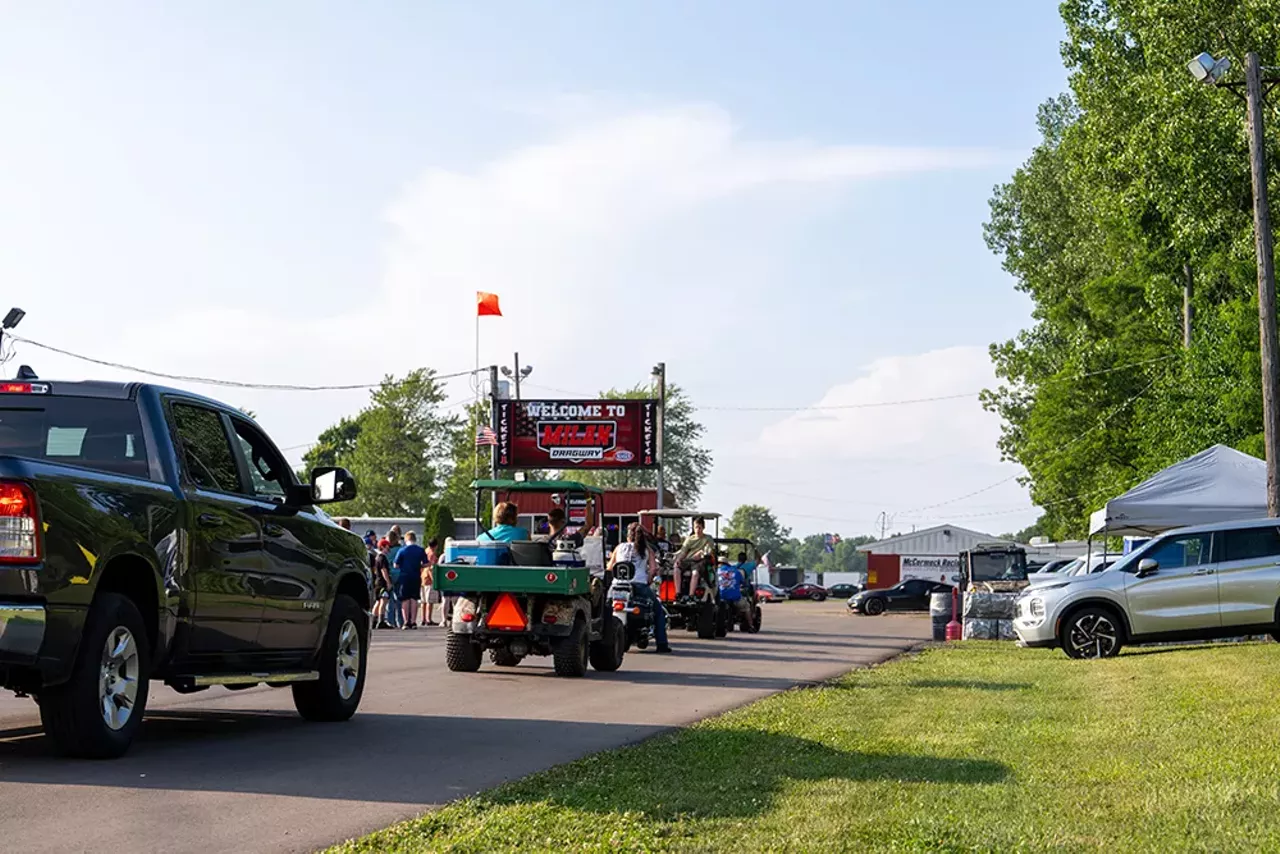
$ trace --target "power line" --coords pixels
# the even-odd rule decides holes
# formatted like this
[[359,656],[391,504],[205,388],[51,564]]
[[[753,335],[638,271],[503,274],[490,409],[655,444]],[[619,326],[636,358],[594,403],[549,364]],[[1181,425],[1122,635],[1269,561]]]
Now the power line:
[[[1110,419],[1126,408],[1153,387],[1156,381],[1154,378],[1150,383],[1100,418],[1091,428],[1080,434],[1059,448],[1055,449],[1053,453],[1062,453],[1082,441],[1097,430],[1109,423]],[[1022,472],[1003,479],[986,487],[953,499],[904,511],[900,511],[900,515],[911,515],[920,511],[933,509],[959,502],[991,490],[1022,476]]]
[[[53,353],[100,366],[118,369],[134,373],[176,381],[225,387],[275,391],[332,391],[367,390],[381,387],[382,382],[372,383],[336,385],[305,385],[244,382],[161,372],[87,356],[25,338],[10,332],[6,337]],[[473,375],[477,372],[473,369],[444,375],[433,375],[433,379],[438,381]]]

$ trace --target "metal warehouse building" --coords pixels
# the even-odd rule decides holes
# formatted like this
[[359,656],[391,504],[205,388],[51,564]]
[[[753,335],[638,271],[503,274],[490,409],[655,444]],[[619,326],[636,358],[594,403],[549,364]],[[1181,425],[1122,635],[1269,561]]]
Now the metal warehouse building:
[[[886,588],[908,578],[922,578],[954,584],[958,583],[959,553],[982,544],[1015,544],[993,535],[950,524],[946,524],[888,538],[859,547],[868,557],[868,587]],[[1059,557],[1075,557],[1085,554],[1086,542],[1048,543],[1034,539],[1031,545],[1021,544],[1027,553],[1027,561],[1044,561]]]

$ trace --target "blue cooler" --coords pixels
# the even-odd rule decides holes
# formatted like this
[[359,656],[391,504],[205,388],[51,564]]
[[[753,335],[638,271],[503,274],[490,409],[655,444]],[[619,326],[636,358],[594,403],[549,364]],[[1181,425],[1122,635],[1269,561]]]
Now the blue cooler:
[[498,542],[459,541],[448,538],[445,545],[444,563],[461,563],[484,566],[510,565],[509,550],[507,543]]

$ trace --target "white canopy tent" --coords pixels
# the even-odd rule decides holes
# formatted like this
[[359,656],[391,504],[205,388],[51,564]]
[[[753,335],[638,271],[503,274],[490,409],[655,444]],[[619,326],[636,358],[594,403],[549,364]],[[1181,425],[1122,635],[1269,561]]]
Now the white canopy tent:
[[1222,445],[1216,445],[1165,469],[1120,496],[1113,498],[1091,516],[1090,536],[1102,534],[1148,536],[1179,527],[1240,519],[1262,518],[1267,516],[1266,465],[1264,461]]

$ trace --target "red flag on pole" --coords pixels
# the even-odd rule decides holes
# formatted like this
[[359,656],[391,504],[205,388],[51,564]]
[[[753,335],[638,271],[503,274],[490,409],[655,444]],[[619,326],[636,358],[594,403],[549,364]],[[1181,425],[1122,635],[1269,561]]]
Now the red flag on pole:
[[477,292],[477,316],[503,316],[499,307],[499,300],[498,295],[492,293],[482,292]]

